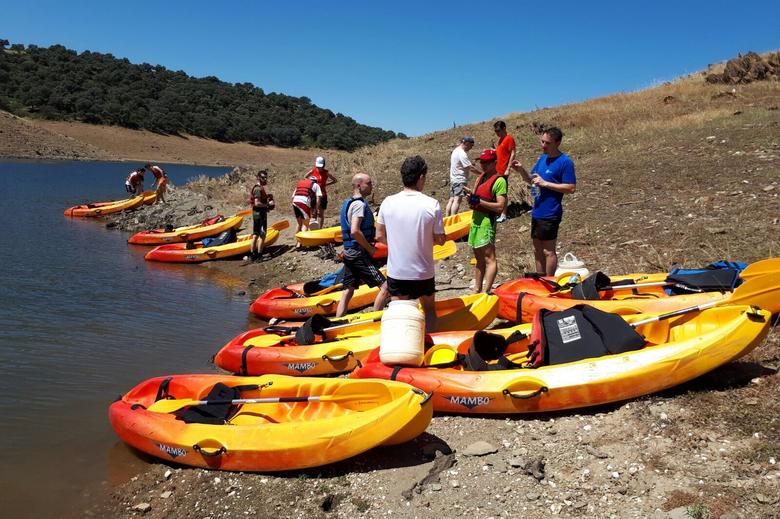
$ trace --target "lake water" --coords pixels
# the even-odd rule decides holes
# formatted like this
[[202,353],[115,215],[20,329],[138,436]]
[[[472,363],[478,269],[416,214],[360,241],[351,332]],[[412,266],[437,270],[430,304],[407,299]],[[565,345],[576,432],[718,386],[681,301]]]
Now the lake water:
[[[100,220],[65,218],[63,209],[81,203],[125,198],[124,179],[134,164],[85,162],[0,162],[0,269],[0,411],[2,446],[0,450],[0,499],[5,517],[79,517],[89,497],[106,493],[104,486],[119,483],[141,470],[144,463],[117,439],[107,420],[108,404],[139,382],[149,377],[174,373],[215,371],[209,360],[221,345],[252,323],[247,311],[248,297],[236,295],[237,289],[208,269],[192,265],[155,265],[142,260],[146,249],[126,244],[128,234],[107,229]],[[174,184],[181,184],[199,174],[219,175],[226,169],[164,165]]]

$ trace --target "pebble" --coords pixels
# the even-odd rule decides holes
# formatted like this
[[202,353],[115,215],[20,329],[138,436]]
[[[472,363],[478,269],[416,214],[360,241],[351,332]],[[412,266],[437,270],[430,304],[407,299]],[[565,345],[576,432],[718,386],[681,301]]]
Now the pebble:
[[451,482],[450,480],[450,485],[454,488],[459,488],[460,486],[460,482],[457,480],[452,480]]
[[160,497],[163,499],[168,499],[172,496],[173,492],[171,491],[165,491],[160,494]]
[[442,485],[438,483],[433,483],[429,487],[431,491],[437,492],[442,490]]
[[164,477],[166,480],[171,478],[172,474],[172,472],[171,470],[167,470],[164,474]]
[[466,456],[482,456],[495,453],[499,450],[496,447],[489,443],[484,441],[478,441],[467,446],[461,453]]
[[146,513],[152,510],[151,504],[147,503],[141,503],[134,506],[133,506],[132,510],[142,513]]
[[534,501],[540,498],[540,494],[535,492],[527,492],[525,498],[530,501]]
[[513,457],[506,461],[511,467],[516,468],[523,468],[528,465],[528,461],[526,459],[519,457]]

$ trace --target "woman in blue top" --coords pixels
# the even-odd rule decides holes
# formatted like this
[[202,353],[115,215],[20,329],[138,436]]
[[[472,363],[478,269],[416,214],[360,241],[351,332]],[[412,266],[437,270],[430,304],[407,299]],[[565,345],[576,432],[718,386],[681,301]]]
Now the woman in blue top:
[[541,142],[543,152],[529,174],[517,159],[510,166],[520,173],[523,179],[532,186],[531,189],[534,200],[532,213],[531,237],[534,249],[536,271],[546,275],[554,275],[558,262],[556,250],[556,243],[563,212],[562,201],[564,193],[574,193],[576,185],[575,167],[571,159],[559,150],[563,135],[560,129],[553,127],[546,130],[542,135]]

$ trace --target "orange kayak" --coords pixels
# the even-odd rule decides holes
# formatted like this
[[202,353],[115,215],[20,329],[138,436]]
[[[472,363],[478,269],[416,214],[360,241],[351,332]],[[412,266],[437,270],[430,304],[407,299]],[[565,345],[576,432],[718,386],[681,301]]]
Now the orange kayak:
[[[591,406],[624,400],[660,391],[692,379],[745,355],[758,345],[769,332],[771,317],[770,312],[752,307],[734,305],[708,309],[638,326],[637,330],[646,340],[644,347],[636,350],[535,368],[500,369],[485,371],[466,371],[462,365],[446,366],[459,354],[468,354],[475,332],[455,332],[431,334],[434,345],[427,351],[424,367],[393,367],[380,363],[378,349],[371,353],[363,366],[353,371],[350,377],[372,379],[378,378],[402,381],[433,394],[434,411],[457,413],[514,413],[547,412]],[[518,331],[526,335],[510,345],[505,354],[512,363],[523,364],[527,359],[532,324],[523,324],[511,328],[489,330],[506,338]],[[624,316],[625,321],[634,322],[649,317],[649,313]]]
[[[380,338],[380,321],[383,311],[364,314],[352,314],[334,320],[335,328],[326,332],[324,340],[308,345],[298,345],[293,337],[275,335],[287,330],[271,327],[250,330],[235,337],[216,354],[213,362],[221,368],[234,373],[249,375],[273,373],[308,376],[348,372],[360,365],[374,348],[378,347]],[[496,295],[476,294],[436,301],[436,312],[439,319],[439,330],[478,330],[490,325],[496,316],[497,300]]]
[[[176,243],[157,246],[145,255],[145,259],[149,261],[184,263],[196,263],[244,255],[249,253],[251,246],[251,234],[238,236],[236,241],[222,245],[212,246],[204,246],[202,242],[188,243]],[[269,228],[266,235],[265,246],[269,246],[275,243],[278,239],[281,231],[289,226],[288,220],[282,220]]]
[[128,243],[142,245],[160,245],[172,243],[180,243],[197,240],[217,235],[231,228],[238,230],[242,225],[244,217],[240,215],[235,215],[218,222],[212,223],[205,223],[181,227],[168,231],[161,229],[142,231],[132,236],[128,239]]
[[127,210],[134,209],[144,204],[145,198],[144,194],[129,199],[107,202],[101,202],[79,205],[68,208],[64,212],[64,216],[75,217],[97,217],[120,212]]
[[[404,383],[381,381],[359,381],[335,378],[300,378],[280,376],[236,377],[225,375],[178,375],[150,379],[140,384],[109,407],[109,419],[118,436],[131,447],[163,460],[196,467],[233,471],[256,471],[263,472],[297,470],[324,465],[346,459],[378,446],[404,443],[421,434],[430,423],[432,412],[429,395]],[[215,402],[209,394],[218,384],[223,384],[221,394],[229,396],[223,400],[248,399],[256,401],[243,403],[203,404],[204,400]],[[220,415],[208,423],[192,422],[192,413]]]

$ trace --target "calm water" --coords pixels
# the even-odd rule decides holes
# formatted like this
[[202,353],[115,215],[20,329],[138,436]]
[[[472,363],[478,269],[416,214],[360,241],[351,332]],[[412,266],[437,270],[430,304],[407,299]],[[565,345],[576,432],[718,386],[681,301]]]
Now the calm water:
[[[237,290],[209,270],[193,265],[152,265],[143,261],[144,248],[126,245],[127,234],[106,229],[100,221],[64,218],[62,210],[78,203],[124,198],[124,178],[134,164],[65,162],[0,162],[0,268],[0,411],[2,447],[0,451],[0,499],[5,517],[80,516],[85,496],[104,494],[104,486],[123,481],[145,464],[118,441],[107,420],[107,407],[115,398],[145,378],[172,373],[214,371],[208,359],[228,339],[248,327],[247,297],[234,295]],[[165,166],[175,185],[199,174],[220,175],[225,169],[177,166]]]

